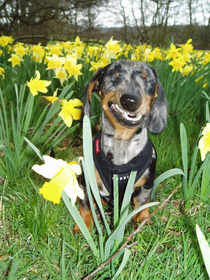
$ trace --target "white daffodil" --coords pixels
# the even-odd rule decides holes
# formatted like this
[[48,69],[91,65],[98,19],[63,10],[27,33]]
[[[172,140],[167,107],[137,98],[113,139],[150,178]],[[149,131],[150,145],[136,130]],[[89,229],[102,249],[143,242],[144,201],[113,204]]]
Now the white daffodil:
[[83,191],[79,186],[76,176],[81,174],[81,167],[77,162],[73,161],[68,164],[68,163],[60,159],[55,159],[48,156],[43,156],[44,162],[46,162],[42,165],[34,165],[32,168],[34,171],[46,178],[51,179],[49,182],[44,183],[43,187],[39,191],[43,196],[46,199],[53,202],[55,204],[59,204],[63,190],[69,196],[71,200],[73,205],[75,204],[77,196],[84,200],[84,195]]

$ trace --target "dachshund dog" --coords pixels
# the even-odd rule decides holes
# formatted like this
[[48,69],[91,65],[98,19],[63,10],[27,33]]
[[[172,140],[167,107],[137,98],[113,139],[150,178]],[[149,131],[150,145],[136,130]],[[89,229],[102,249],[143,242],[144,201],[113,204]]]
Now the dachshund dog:
[[[113,199],[113,185],[112,180],[113,174],[118,174],[119,199],[122,199],[124,194],[129,175],[131,171],[137,171],[136,181],[133,190],[132,197],[134,209],[138,208],[144,204],[148,203],[151,195],[155,175],[156,163],[156,151],[148,137],[147,132],[158,134],[166,127],[168,116],[168,104],[161,85],[155,70],[143,62],[119,60],[110,64],[104,68],[99,69],[97,73],[93,76],[86,89],[83,110],[83,114],[90,116],[91,112],[91,98],[93,92],[98,92],[101,99],[102,114],[101,119],[101,130],[96,136],[93,141],[93,153],[96,178],[102,200]],[[80,213],[89,230],[93,225],[93,219],[87,195],[84,187],[85,199],[80,201]],[[137,223],[143,221],[149,214],[148,207],[133,218],[135,228]],[[79,232],[79,228],[75,224],[75,230]]]

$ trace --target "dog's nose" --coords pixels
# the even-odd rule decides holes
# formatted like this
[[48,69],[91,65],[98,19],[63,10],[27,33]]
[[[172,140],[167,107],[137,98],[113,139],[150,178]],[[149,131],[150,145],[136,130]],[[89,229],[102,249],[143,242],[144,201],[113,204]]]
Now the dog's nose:
[[130,112],[133,112],[137,110],[140,104],[140,99],[139,99],[136,97],[132,96],[128,94],[125,94],[121,96],[120,101],[122,108]]

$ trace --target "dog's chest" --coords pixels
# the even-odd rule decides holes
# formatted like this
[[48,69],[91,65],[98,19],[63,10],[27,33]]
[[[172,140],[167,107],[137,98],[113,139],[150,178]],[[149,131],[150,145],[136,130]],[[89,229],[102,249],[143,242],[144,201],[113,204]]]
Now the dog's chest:
[[147,141],[147,136],[142,139],[141,139],[137,136],[135,136],[131,139],[128,141],[116,140],[113,135],[102,134],[102,148],[105,155],[113,164],[118,165],[126,164],[139,154],[139,153],[143,148],[145,145]]

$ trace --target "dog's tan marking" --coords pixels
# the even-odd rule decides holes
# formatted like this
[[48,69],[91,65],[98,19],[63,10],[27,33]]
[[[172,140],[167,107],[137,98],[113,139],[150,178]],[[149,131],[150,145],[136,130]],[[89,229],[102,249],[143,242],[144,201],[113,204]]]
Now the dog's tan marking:
[[115,78],[117,78],[119,77],[119,73],[116,69],[115,73],[114,77],[115,75]]
[[135,183],[134,188],[139,187],[145,184],[146,184],[147,180],[148,182],[148,177],[144,177],[146,178],[139,178],[137,182]]
[[142,72],[142,78],[146,79],[147,77],[146,73],[144,72]]
[[[83,208],[81,204],[80,205],[79,210],[80,214],[86,225],[89,231],[91,231],[91,228],[93,228],[94,223],[92,214],[91,209],[87,209],[87,210]],[[78,232],[79,234],[80,230],[77,224],[75,224],[74,231]]]
[[115,139],[118,140],[122,140],[126,141],[132,138],[135,133],[137,130],[137,128],[132,128],[130,129],[123,126],[117,122],[116,121],[114,117],[111,113],[108,107],[108,102],[112,101],[111,102],[119,104],[119,102],[118,100],[120,96],[121,95],[115,92],[111,92],[107,94],[106,94],[104,98],[102,100],[102,106],[105,113],[109,120],[112,124],[115,129]]
[[96,80],[94,81],[93,82],[89,84],[87,92],[89,101],[91,103],[92,94],[95,86],[98,81]]
[[151,105],[151,108],[154,103],[158,95],[158,84],[156,84],[155,87],[155,92]]
[[[136,214],[133,219],[134,227],[137,228],[137,223],[141,223],[146,218],[149,216],[149,208],[145,208],[145,209]],[[133,199],[134,209],[140,208],[139,207],[139,206],[137,202],[137,197],[134,197]],[[149,199],[148,199],[145,204],[148,203],[149,203]],[[148,221],[147,224],[151,224],[152,223]]]

